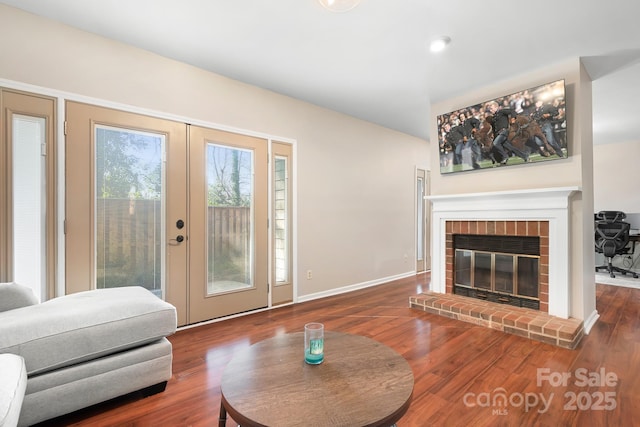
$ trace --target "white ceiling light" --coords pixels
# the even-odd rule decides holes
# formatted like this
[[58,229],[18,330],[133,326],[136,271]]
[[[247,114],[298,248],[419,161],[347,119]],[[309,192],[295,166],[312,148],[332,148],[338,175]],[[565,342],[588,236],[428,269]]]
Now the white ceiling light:
[[327,9],[333,12],[346,12],[354,8],[359,4],[361,0],[318,0],[321,5]]
[[430,46],[430,51],[434,53],[440,52],[444,50],[448,45],[451,41],[451,38],[447,36],[441,36],[431,41]]

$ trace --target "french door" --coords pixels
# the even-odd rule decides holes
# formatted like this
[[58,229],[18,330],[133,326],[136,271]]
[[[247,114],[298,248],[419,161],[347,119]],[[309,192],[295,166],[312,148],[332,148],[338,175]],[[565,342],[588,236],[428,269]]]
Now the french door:
[[183,123],[74,102],[67,102],[66,203],[66,292],[131,285],[143,286],[176,306],[180,326],[266,306],[268,287],[266,276],[267,264],[266,159],[267,145],[265,140],[189,126]]
[[191,323],[210,319],[213,312],[218,317],[268,306],[268,192],[268,171],[267,142],[263,139],[205,128],[189,126],[189,222],[191,226],[189,241],[190,254],[189,271],[189,298]]

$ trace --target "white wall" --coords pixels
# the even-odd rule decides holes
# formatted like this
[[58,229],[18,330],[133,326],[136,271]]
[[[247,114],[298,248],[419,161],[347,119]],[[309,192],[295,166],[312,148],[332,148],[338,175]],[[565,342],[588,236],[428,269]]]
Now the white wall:
[[628,213],[640,213],[640,193],[638,189],[640,185],[640,140],[610,144],[594,145],[594,212],[605,210],[619,210]]
[[581,187],[581,193],[572,197],[570,219],[570,315],[574,318],[595,320],[595,289],[593,233],[593,188],[591,82],[578,57],[561,62],[478,89],[455,98],[442,101],[432,106],[431,128],[430,133],[432,141],[437,141],[437,116],[471,105],[560,79],[565,79],[567,111],[567,139],[569,158],[543,163],[534,163],[520,166],[504,167],[443,175],[439,173],[438,147],[435,143],[431,145],[432,194],[454,194],[576,186]]
[[[430,163],[427,142],[423,140],[230,79],[81,31],[5,6],[0,4],[0,54],[0,78],[179,116],[192,120],[222,125],[296,141],[298,226],[297,267],[298,294],[302,296],[330,292],[338,288],[370,282],[407,273],[415,270],[414,259],[415,200],[414,185],[416,166],[427,169]],[[313,280],[306,280],[306,269],[313,269]]]
[[[630,141],[617,143],[594,145],[594,212],[605,210],[618,210],[627,213],[627,220],[634,229],[640,229],[640,193],[638,189],[640,185],[639,161],[640,157],[640,141]],[[640,245],[636,244],[631,260],[621,257],[615,257],[613,261],[614,265],[640,272]],[[600,254],[596,254],[596,265],[605,265],[604,257]]]

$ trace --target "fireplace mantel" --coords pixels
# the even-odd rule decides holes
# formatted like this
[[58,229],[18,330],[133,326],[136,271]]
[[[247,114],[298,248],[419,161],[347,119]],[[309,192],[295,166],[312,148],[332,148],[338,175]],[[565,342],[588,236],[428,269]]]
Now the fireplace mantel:
[[549,314],[557,317],[568,318],[570,313],[569,301],[570,293],[569,260],[570,224],[570,196],[582,190],[578,186],[495,192],[426,196],[425,198],[432,203],[432,266],[431,279],[433,292],[446,293],[446,221],[466,221],[489,220],[504,221],[519,220],[549,221],[549,259],[554,261],[549,263]]

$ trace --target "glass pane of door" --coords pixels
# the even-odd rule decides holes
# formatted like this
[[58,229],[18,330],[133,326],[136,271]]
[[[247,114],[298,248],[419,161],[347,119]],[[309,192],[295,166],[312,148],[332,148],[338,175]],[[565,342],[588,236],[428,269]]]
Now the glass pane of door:
[[287,157],[275,156],[274,163],[274,222],[274,248],[275,258],[274,263],[276,284],[281,283],[287,283],[290,281],[289,274],[289,238],[289,214],[288,210],[289,202],[289,193],[287,172],[288,170]]
[[31,287],[38,299],[42,300],[46,293],[46,240],[45,235],[46,197],[45,160],[43,156],[46,124],[44,118],[19,115],[15,114],[12,119],[13,177],[13,233],[14,239],[13,252],[13,281]]
[[253,151],[211,143],[207,143],[207,173],[207,248],[208,252],[207,263],[207,295],[246,289],[254,287],[254,275],[253,260],[254,256],[253,225],[253,188],[254,164]]
[[95,218],[96,288],[107,288],[136,285],[147,288],[160,297],[164,298],[164,242],[165,238],[164,215],[164,181],[165,135],[104,126],[95,126]]

